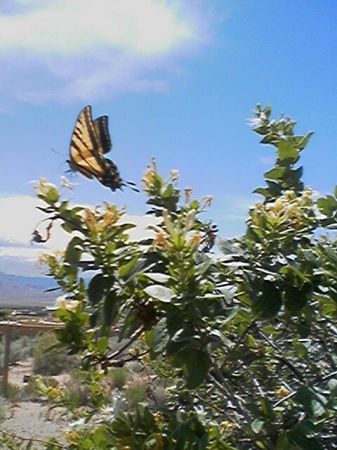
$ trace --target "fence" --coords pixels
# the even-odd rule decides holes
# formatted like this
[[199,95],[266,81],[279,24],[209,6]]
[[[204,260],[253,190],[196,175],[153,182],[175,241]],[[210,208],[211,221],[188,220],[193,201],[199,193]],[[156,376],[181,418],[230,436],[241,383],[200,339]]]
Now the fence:
[[4,362],[3,366],[2,389],[2,395],[7,398],[8,396],[9,371],[10,353],[10,348],[12,335],[12,331],[17,331],[22,334],[34,335],[56,329],[60,328],[64,325],[58,322],[39,320],[41,321],[33,320],[23,320],[21,321],[0,321],[0,332],[4,337]]

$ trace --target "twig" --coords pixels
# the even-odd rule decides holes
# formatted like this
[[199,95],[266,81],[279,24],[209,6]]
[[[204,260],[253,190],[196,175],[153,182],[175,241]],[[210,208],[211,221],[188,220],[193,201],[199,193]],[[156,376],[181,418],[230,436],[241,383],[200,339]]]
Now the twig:
[[224,410],[211,403],[211,402],[201,397],[197,394],[195,394],[196,398],[198,398],[199,401],[205,404],[211,408],[226,416],[229,420],[234,422],[237,428],[241,429],[241,426],[235,421],[234,421],[232,416],[230,415]]
[[281,404],[287,400],[293,397],[297,392],[298,391],[293,391],[295,392],[292,392],[286,396],[279,400],[273,405],[273,409]]
[[107,356],[107,359],[113,359],[115,358],[126,350],[131,344],[137,340],[140,335],[144,332],[144,328],[142,327],[133,334],[128,342],[125,344],[118,350],[112,354]]
[[[292,363],[282,356],[276,353],[274,353],[274,357],[285,365],[297,376],[299,380],[303,382],[304,378],[302,374]],[[264,333],[259,330],[258,333],[274,350],[278,351],[277,347]]]
[[225,387],[216,379],[214,375],[210,374],[209,376],[211,377],[213,381],[220,391],[226,395],[227,396],[229,396],[233,404],[235,404],[238,411],[245,419],[248,424],[251,420],[245,409],[241,406],[240,402],[241,400],[239,396],[237,395],[233,395],[230,390]]
[[314,381],[316,382],[319,381],[325,381],[332,377],[335,377],[333,376],[337,375],[337,371],[334,371],[329,374],[322,377],[322,376],[317,377]]
[[252,329],[256,326],[257,322],[257,321],[255,318],[245,329],[241,335],[238,341],[234,347],[231,351],[234,352],[242,342],[245,337],[251,329]]
[[42,439],[25,437],[14,434],[4,431],[0,432],[3,436],[7,436],[11,438],[12,439],[18,439],[22,441],[29,441],[44,444],[49,445],[51,444],[59,448],[63,449],[64,447],[64,445],[54,442],[43,440]]

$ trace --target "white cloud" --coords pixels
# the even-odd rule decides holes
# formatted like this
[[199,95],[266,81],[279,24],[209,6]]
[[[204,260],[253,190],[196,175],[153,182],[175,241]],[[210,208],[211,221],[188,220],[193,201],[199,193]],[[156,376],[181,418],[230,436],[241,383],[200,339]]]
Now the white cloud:
[[117,48],[132,53],[147,55],[160,54],[170,50],[184,41],[192,39],[195,34],[193,24],[179,16],[178,4],[157,0],[98,0],[94,2],[90,0],[45,0],[38,2],[25,2],[26,10],[17,14],[3,15],[0,19],[0,50],[10,51],[22,49],[38,54],[76,55],[94,51],[103,47]]
[[192,3],[185,0],[42,0],[15,0],[10,11],[0,14],[0,63],[3,69],[0,75],[0,93],[28,101],[87,99],[91,96],[99,97],[121,91],[158,90],[165,89],[165,79],[153,79],[153,74],[157,71],[165,71],[174,64],[174,57],[185,48],[196,45],[207,39],[208,17],[205,11],[201,11],[200,3]]
[[[56,223],[53,227],[50,240],[45,244],[32,244],[31,240],[32,232],[36,227],[40,221],[46,217],[42,212],[35,208],[40,203],[36,198],[27,196],[19,196],[15,197],[0,198],[0,271],[13,274],[30,276],[42,274],[36,264],[41,253],[49,251],[56,248],[64,249],[69,241],[69,234],[64,232],[59,223]],[[126,215],[123,218],[123,222],[134,223],[137,227],[130,231],[130,239],[135,240],[149,237],[154,233],[146,229],[148,225],[156,221],[152,216]],[[39,229],[43,235],[44,227],[42,223]]]
[[243,197],[243,196],[230,195],[228,194],[220,197],[216,203],[221,204],[221,210],[217,209],[215,213],[217,219],[216,220],[220,230],[219,236],[225,238],[230,238],[239,236],[244,233],[246,226],[245,222],[248,216],[249,210],[257,200],[252,196]]

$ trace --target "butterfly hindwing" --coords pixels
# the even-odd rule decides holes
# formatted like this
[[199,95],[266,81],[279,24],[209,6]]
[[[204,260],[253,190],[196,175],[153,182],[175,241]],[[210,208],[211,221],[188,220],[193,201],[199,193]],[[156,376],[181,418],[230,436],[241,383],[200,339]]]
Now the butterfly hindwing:
[[109,152],[111,150],[112,146],[111,138],[110,136],[108,124],[108,116],[101,116],[97,118],[93,121],[93,122],[96,133],[96,135],[100,143],[100,145],[98,149],[99,152],[104,154]]

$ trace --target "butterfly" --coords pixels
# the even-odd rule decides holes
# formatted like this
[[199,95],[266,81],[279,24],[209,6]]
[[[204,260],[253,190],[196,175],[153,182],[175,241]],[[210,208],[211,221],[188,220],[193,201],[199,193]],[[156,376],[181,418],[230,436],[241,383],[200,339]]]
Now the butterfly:
[[[114,191],[128,185],[135,186],[134,182],[123,182],[116,164],[104,156],[107,153],[111,150],[112,146],[108,125],[108,116],[101,116],[93,120],[92,117],[92,109],[89,104],[81,110],[76,121],[71,138],[68,163],[72,171],[77,171],[86,177],[90,179],[96,178],[100,183]],[[139,191],[135,188],[131,187],[132,190]]]

